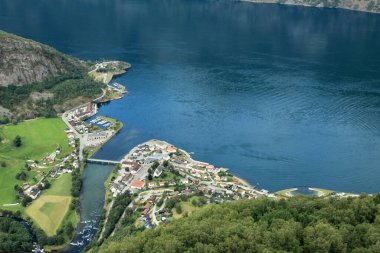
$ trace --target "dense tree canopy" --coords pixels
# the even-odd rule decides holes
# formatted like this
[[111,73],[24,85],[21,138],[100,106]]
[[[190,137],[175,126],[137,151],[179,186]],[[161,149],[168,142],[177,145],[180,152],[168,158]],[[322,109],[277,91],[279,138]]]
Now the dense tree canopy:
[[23,251],[27,252],[31,251],[32,247],[32,240],[26,228],[19,222],[7,217],[0,217],[0,252],[12,252]]
[[208,205],[190,216],[174,222],[166,227],[162,226],[152,230],[147,230],[134,236],[128,236],[121,240],[119,236],[112,237],[100,247],[99,252],[212,252],[308,252],[312,253],[327,252],[380,252],[380,195],[372,197],[363,195],[359,198],[337,199],[332,198],[328,199],[299,197],[288,200],[275,201],[267,199],[234,202],[220,205]]
[[[95,81],[85,73],[77,73],[67,74],[28,85],[18,86],[10,85],[6,87],[0,87],[0,105],[13,111],[16,108],[25,105],[21,110],[32,109],[34,117],[40,116],[47,117],[53,117],[57,114],[56,105],[61,105],[68,101],[79,97],[94,98],[102,93],[101,87],[102,89],[105,85]],[[41,93],[46,92],[52,95],[43,99],[35,100],[31,98],[32,92],[39,92]],[[5,122],[9,122],[8,118]],[[2,119],[0,123],[4,123]]]

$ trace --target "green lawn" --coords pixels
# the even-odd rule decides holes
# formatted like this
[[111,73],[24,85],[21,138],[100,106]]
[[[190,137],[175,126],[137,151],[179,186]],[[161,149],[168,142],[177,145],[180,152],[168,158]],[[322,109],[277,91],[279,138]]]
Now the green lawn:
[[[26,160],[30,159],[33,160],[38,159],[53,152],[57,146],[61,145],[63,153],[70,151],[71,149],[68,145],[68,140],[64,131],[67,128],[63,121],[59,118],[47,119],[42,118],[25,121],[16,125],[8,125],[1,128],[0,133],[5,139],[1,145],[0,148],[1,157],[8,157]],[[23,144],[21,147],[17,148],[12,145],[12,141],[17,135],[21,136]]]
[[[0,136],[2,140],[0,143],[0,162],[2,161],[6,162],[6,167],[0,167],[0,205],[5,204],[14,203],[16,202],[15,195],[13,188],[16,183],[20,185],[24,182],[15,179],[15,175],[24,167],[26,160],[39,160],[54,151],[57,146],[61,146],[63,154],[71,152],[72,148],[68,146],[68,141],[64,130],[66,126],[60,118],[56,118],[48,119],[41,118],[37,119],[25,121],[16,125],[8,125],[0,127]],[[15,147],[12,142],[16,135],[21,136],[22,142],[22,146],[18,148]],[[29,182],[33,183],[33,177],[35,176],[35,172],[27,172]]]
[[51,188],[48,189],[43,192],[43,195],[47,195],[64,196],[70,196],[71,194],[72,177],[71,174],[62,174],[59,178],[52,180],[51,181]]

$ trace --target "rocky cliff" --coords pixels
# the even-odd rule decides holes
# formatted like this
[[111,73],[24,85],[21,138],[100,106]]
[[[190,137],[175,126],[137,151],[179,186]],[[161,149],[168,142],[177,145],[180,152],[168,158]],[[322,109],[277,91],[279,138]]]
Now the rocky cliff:
[[56,77],[60,75],[73,72],[78,73],[86,69],[86,64],[72,57],[67,56],[50,47],[28,39],[23,38],[1,31],[0,32],[0,86],[17,85],[19,86],[41,81],[49,78]]
[[354,10],[371,12],[375,12],[380,13],[380,0],[242,0],[244,1],[262,3],[275,3],[293,5],[298,5],[315,7],[338,8]]

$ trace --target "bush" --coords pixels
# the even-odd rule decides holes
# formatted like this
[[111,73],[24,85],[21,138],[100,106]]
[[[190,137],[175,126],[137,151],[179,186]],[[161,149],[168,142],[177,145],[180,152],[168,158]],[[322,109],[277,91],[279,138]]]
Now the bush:
[[22,145],[22,141],[21,137],[17,135],[13,141],[14,146],[16,147],[20,147]]
[[20,171],[22,172],[17,173],[15,177],[17,180],[26,180],[27,176],[25,172],[24,171]]

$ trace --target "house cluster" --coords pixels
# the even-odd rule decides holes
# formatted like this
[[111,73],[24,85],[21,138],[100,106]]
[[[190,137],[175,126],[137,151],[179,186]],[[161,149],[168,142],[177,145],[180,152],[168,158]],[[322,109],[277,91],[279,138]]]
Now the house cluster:
[[71,147],[75,147],[75,140],[76,138],[75,134],[72,130],[68,128],[69,129],[65,129],[65,132],[69,142],[69,144]]
[[147,228],[151,228],[162,223],[170,223],[175,212],[174,203],[178,203],[194,197],[201,198],[203,204],[208,203],[221,203],[225,201],[231,201],[239,199],[250,199],[265,196],[272,197],[271,194],[264,190],[257,190],[242,180],[230,174],[227,169],[221,168],[217,168],[213,165],[208,163],[193,160],[189,154],[165,142],[156,140],[151,140],[135,147],[120,161],[120,166],[115,177],[110,184],[110,189],[114,197],[127,190],[138,195],[133,202],[133,209],[135,216],[140,216],[139,221]]
[[[196,186],[198,190],[204,191],[206,193],[216,193],[223,196],[232,196],[233,199],[248,198],[254,198],[270,195],[266,190],[257,190],[252,187],[240,179],[228,173],[228,170],[224,168],[217,168],[213,165],[208,163],[193,160],[187,153],[165,142],[155,140],[151,140],[132,149],[121,161],[121,168],[117,177],[111,186],[111,190],[115,195],[127,188],[133,191],[176,186],[177,185]],[[162,174],[163,168],[162,164],[166,161],[169,162],[182,178],[178,181],[172,180],[167,181],[163,180],[146,180],[149,169],[155,161],[160,164],[154,169],[153,178],[158,178]]]
[[169,190],[165,190],[155,193],[157,194],[146,193],[148,194],[139,194],[135,202],[134,209],[140,211],[140,220],[146,228],[152,228],[160,224],[161,222],[165,224],[169,223],[172,216],[171,210],[165,209],[165,203],[169,198],[173,197],[173,190],[167,189]]
[[[171,210],[165,210],[165,202],[172,198],[179,198],[182,196],[191,196],[201,192],[208,202],[219,202],[230,201],[240,199],[249,199],[264,196],[272,197],[266,190],[258,191],[240,179],[228,173],[228,170],[223,168],[217,168],[213,165],[208,163],[193,160],[185,151],[178,149],[168,143],[156,140],[151,140],[135,147],[121,160],[120,167],[115,178],[110,184],[110,189],[114,196],[127,190],[138,194],[138,198],[140,202],[141,220],[147,228],[157,225],[161,222],[165,222],[170,216]],[[157,205],[157,200],[161,200],[161,204]]]
[[[149,141],[132,149],[121,161],[121,168],[118,172],[118,177],[112,182],[110,187],[111,191],[115,196],[119,193],[128,190],[135,192],[146,188],[163,187],[166,185],[175,185],[175,182],[170,182],[162,181],[157,183],[151,182],[147,183],[146,178],[149,170],[154,162],[170,161],[170,152],[167,151],[167,143],[159,141]],[[158,166],[154,172],[154,176],[157,177],[161,175],[162,171],[162,167]],[[169,148],[170,151],[173,148]]]
[[275,197],[266,190],[257,190],[242,180],[228,173],[228,169],[224,168],[217,168],[213,165],[208,163],[192,160],[191,157],[184,152],[180,152],[172,155],[170,161],[186,179],[184,181],[188,180],[193,185],[198,186],[198,189],[203,191],[206,193],[214,193],[218,196],[221,196],[227,198],[240,199],[245,198],[250,199],[264,196]]
[[69,124],[75,128],[80,134],[87,133],[88,131],[88,127],[84,122],[83,120],[91,117],[97,113],[97,105],[94,103],[89,102],[79,107],[66,112],[64,116],[67,118]]

